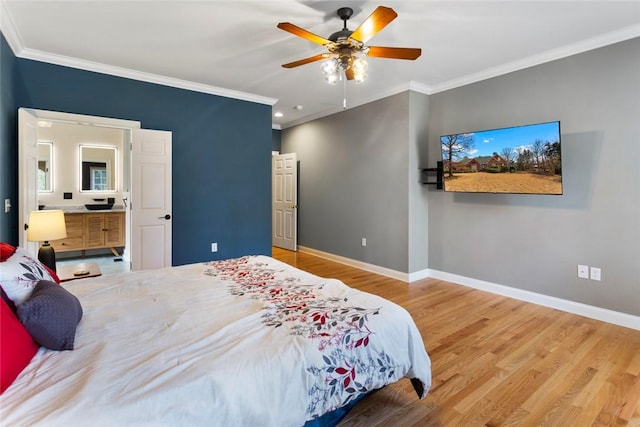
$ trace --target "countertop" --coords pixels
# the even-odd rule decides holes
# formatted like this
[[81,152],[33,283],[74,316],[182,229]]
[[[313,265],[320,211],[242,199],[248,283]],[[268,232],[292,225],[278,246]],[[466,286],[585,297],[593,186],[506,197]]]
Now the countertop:
[[124,205],[114,205],[111,209],[91,210],[88,209],[82,205],[78,206],[74,205],[75,206],[45,206],[43,210],[51,210],[56,209],[61,210],[65,213],[70,213],[68,214],[77,213],[93,213],[116,212],[124,212],[125,210]]

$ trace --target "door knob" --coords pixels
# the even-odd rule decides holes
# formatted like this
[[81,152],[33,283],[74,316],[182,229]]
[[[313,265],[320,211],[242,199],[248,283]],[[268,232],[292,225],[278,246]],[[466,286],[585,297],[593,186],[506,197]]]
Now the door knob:
[[297,206],[294,204],[290,205],[291,210],[292,209],[295,209]]
[[171,215],[167,214],[161,217],[159,217],[159,219],[163,219],[167,220],[171,219]]

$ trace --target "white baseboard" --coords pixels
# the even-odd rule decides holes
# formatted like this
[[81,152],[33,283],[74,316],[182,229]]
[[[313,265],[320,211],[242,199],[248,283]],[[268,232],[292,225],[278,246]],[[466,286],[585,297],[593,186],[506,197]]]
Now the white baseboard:
[[529,291],[493,283],[458,275],[431,269],[429,271],[429,277],[439,279],[496,294],[552,308],[633,329],[640,330],[640,317],[607,309]]
[[429,274],[430,270],[428,269],[423,269],[425,270],[416,271],[418,272],[409,273],[409,278],[408,282],[411,283],[420,280],[425,279],[430,277]]
[[340,263],[367,271],[378,274],[398,280],[409,282],[409,274],[407,273],[397,271],[383,267],[348,258],[333,254],[302,246],[298,246],[298,251],[309,254]]
[[467,277],[432,269],[427,269],[412,273],[405,273],[321,251],[306,247],[298,246],[300,252],[306,253],[395,279],[409,283],[428,278],[434,278],[508,297],[552,308],[640,331],[640,316],[637,316],[555,297]]

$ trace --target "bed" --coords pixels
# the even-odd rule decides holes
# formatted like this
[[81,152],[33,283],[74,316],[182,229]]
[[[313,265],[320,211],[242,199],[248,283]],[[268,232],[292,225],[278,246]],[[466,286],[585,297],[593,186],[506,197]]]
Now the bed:
[[0,424],[9,426],[28,425],[64,426],[87,424],[94,426],[133,425],[297,426],[325,421],[340,408],[348,407],[364,395],[396,381],[411,381],[419,399],[425,397],[431,384],[430,361],[418,330],[407,311],[385,299],[347,287],[339,280],[317,277],[266,256],[246,256],[240,258],[64,282],[64,289],[79,299],[83,314],[76,331],[72,351],[57,351],[41,348],[0,397]]

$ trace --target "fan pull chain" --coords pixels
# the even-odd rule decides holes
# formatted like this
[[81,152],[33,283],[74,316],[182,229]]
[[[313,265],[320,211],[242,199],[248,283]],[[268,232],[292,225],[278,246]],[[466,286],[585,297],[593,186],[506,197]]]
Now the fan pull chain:
[[345,75],[342,79],[343,81],[343,108],[345,111],[347,107],[346,88],[346,82],[347,80]]

